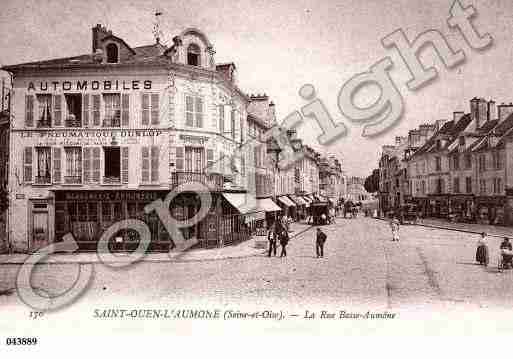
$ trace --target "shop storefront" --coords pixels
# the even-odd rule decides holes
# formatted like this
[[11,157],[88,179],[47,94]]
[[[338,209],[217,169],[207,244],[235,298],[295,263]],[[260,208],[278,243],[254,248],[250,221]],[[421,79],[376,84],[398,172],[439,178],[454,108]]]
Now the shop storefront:
[[294,195],[289,195],[290,199],[296,204],[296,217],[294,218],[297,222],[301,220],[306,219],[307,212],[306,211],[306,207],[307,203],[302,197]]
[[282,208],[283,214],[283,215],[288,217],[295,218],[296,209],[296,205],[291,199],[286,196],[281,196],[277,198],[279,206]]
[[504,210],[506,205],[506,196],[480,196],[475,198],[476,210],[476,222],[484,224],[497,224],[501,225],[505,223],[505,214]]
[[449,212],[449,200],[448,196],[430,195],[429,197],[428,214],[427,212],[428,217],[443,218],[448,218]]
[[465,222],[473,222],[475,219],[475,200],[474,195],[470,194],[460,194],[456,195],[452,195],[449,199],[449,214],[450,218],[456,221]]
[[[168,251],[172,245],[170,236],[155,212],[146,214],[144,210],[145,206],[158,199],[164,199],[168,191],[91,191],[85,190],[79,191],[57,190],[55,194],[55,241],[61,241],[64,235],[71,233],[77,242],[80,251],[96,251],[98,242],[106,230],[117,222],[128,219],[137,219],[143,221],[149,228],[151,235],[148,251]],[[136,249],[140,241],[145,239],[140,238],[137,232],[129,230],[121,230],[108,239],[110,251],[128,251]],[[33,222],[43,223],[44,211],[37,211],[33,211]],[[37,232],[39,226],[35,226]],[[43,234],[44,230],[39,232]]]

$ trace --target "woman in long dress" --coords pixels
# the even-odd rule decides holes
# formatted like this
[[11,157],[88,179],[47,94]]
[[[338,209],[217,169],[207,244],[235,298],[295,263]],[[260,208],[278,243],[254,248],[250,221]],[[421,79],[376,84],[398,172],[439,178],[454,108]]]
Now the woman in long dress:
[[481,235],[480,239],[478,240],[476,254],[476,260],[480,265],[484,265],[487,266],[489,262],[489,253],[488,246],[486,238],[487,235],[484,231]]

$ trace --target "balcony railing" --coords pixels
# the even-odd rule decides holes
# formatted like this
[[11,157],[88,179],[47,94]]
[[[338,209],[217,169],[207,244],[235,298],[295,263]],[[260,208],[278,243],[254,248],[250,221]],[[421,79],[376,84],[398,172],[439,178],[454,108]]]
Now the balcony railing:
[[81,119],[74,116],[68,116],[65,121],[65,126],[68,127],[80,127],[82,126]]
[[65,183],[68,184],[81,184],[82,182],[82,176],[78,175],[79,176],[65,176],[64,179]]
[[223,191],[224,179],[222,174],[214,173],[185,172],[174,172],[171,176],[171,189],[181,185],[188,183],[194,182],[198,182],[208,187],[212,190],[217,191]]
[[120,177],[113,176],[111,177],[104,177],[103,183],[106,184],[119,184],[121,181]]
[[51,177],[48,173],[48,175],[44,175],[40,176],[39,175],[35,176],[35,183],[38,184],[50,184],[51,182]]

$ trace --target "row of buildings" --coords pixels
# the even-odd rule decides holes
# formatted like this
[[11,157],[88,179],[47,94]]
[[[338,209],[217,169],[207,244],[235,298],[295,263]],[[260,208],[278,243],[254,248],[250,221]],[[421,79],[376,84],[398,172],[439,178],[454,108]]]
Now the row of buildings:
[[384,215],[412,202],[423,216],[444,218],[459,221],[509,225],[513,224],[513,104],[497,104],[492,100],[488,101],[482,98],[473,98],[470,102],[470,113],[454,112],[451,120],[439,120],[430,124],[424,124],[409,132],[407,137],[397,137],[394,145],[384,145],[379,163],[379,202],[381,213]]
[[[247,95],[237,86],[237,70],[234,63],[216,63],[214,46],[202,31],[191,28],[174,37],[172,45],[164,46],[157,37],[155,44],[133,47],[100,24],[92,28],[92,47],[90,53],[78,56],[6,66],[1,69],[11,74],[12,84],[10,111],[0,119],[9,136],[1,136],[6,171],[0,171],[0,183],[8,183],[9,205],[4,220],[3,242],[14,252],[31,252],[61,239],[71,231],[81,250],[95,250],[98,240],[111,225],[123,219],[140,219],[148,225],[151,233],[150,250],[169,250],[172,239],[156,213],[145,213],[144,206],[185,184],[196,182],[207,185],[213,199],[207,215],[198,223],[182,228],[185,238],[196,238],[205,246],[218,246],[245,239],[267,226],[277,213],[300,219],[314,205],[334,204],[346,194],[346,181],[341,162],[333,156],[323,156],[301,140],[293,130],[286,133],[294,152],[304,152],[303,159],[282,170],[277,165],[286,150],[266,138],[265,133],[277,123],[275,107],[267,95]],[[197,191],[189,188],[172,198],[169,209],[174,218],[185,222],[197,213],[201,204]],[[111,249],[129,250],[139,240],[128,229],[113,235]],[[243,205],[254,194],[256,205],[249,209]]]

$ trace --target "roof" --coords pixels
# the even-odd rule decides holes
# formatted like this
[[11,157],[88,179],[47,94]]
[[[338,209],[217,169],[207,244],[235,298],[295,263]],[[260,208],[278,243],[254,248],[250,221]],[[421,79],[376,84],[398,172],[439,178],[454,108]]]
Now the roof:
[[[105,66],[105,64],[99,64],[94,61],[93,54],[85,54],[83,55],[46,60],[4,66],[3,69],[9,71],[13,71],[25,69],[35,69],[61,67],[74,67],[82,65]],[[133,48],[134,52],[134,55],[127,59],[122,60],[119,64],[130,64],[169,63],[169,59],[162,55],[166,47],[160,44],[153,44]],[[108,66],[117,65],[115,64],[108,64]]]

